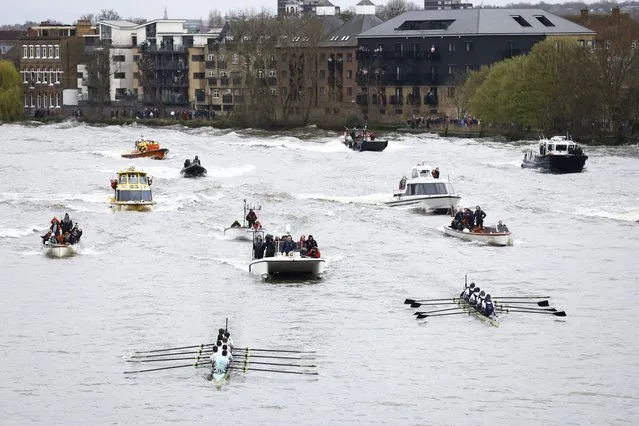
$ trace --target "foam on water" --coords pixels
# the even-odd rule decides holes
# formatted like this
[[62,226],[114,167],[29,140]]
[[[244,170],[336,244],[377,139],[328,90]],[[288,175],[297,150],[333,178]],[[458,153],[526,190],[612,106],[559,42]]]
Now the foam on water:
[[388,195],[383,193],[363,195],[359,196],[338,196],[319,193],[317,194],[298,194],[294,195],[296,198],[304,200],[314,200],[327,201],[348,204],[358,203],[359,204],[382,204],[390,199]]
[[231,167],[207,167],[207,177],[228,178],[237,177],[251,173],[256,170],[256,166],[249,164],[245,164],[241,166]]
[[613,211],[601,209],[579,209],[575,210],[575,214],[584,216],[611,219],[619,221],[632,222],[639,222],[639,208],[622,208],[617,211]]
[[0,237],[7,238],[19,238],[30,235],[35,233],[42,232],[48,228],[42,227],[33,226],[20,229],[4,227],[0,225]]

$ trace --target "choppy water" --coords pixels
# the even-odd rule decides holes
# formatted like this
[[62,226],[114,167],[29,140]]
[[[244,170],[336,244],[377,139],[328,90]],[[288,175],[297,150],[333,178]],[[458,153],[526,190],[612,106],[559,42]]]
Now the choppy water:
[[[535,142],[514,144],[405,135],[394,137],[384,153],[355,153],[342,146],[337,135],[310,128],[284,135],[242,131],[91,127],[67,123],[43,126],[0,125],[0,271],[0,424],[131,424],[236,422],[243,424],[597,424],[639,424],[639,335],[636,325],[639,303],[636,289],[639,206],[639,147],[591,148],[585,173],[557,177],[519,168],[522,152]],[[223,391],[212,390],[203,370],[180,369],[125,376],[130,366],[123,358],[134,350],[209,342],[226,317],[237,344],[258,348],[292,347],[318,351],[318,378],[253,372],[235,374]],[[383,203],[412,164],[425,160],[451,177],[466,206],[481,205],[488,215],[486,224],[502,219],[514,233],[515,246],[500,249],[444,237],[440,229],[450,218],[388,208]],[[281,233],[289,223],[294,234],[314,234],[327,261],[327,273],[321,282],[266,284],[246,270],[251,244],[224,240],[222,230],[241,215],[243,198],[263,204],[262,224]],[[490,327],[469,316],[448,316],[417,322],[403,301],[406,297],[439,298],[458,294],[465,274],[495,295],[548,294],[554,306],[567,311],[567,318],[521,313],[504,315],[501,328]],[[155,211],[148,213],[111,212],[108,205],[109,183],[115,171],[133,163],[154,175]],[[67,211],[84,229],[82,253],[70,259],[47,259],[40,253],[39,238],[51,217]],[[168,161],[126,160],[119,156],[143,133],[171,149]],[[210,177],[199,180],[181,179],[178,173],[185,158],[198,154]]]

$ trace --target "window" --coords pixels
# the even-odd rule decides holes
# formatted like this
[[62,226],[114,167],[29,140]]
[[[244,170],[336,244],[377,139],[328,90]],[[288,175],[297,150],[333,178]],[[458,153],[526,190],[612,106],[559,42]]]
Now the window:
[[220,97],[220,93],[219,89],[214,89],[213,92],[213,99],[219,99]]
[[28,57],[28,47],[27,45],[23,45],[22,48],[23,54],[22,52],[23,56],[21,57],[26,58]]
[[394,30],[403,31],[409,31],[432,30],[446,30],[456,20],[421,20],[419,21],[413,20],[409,21],[405,21],[397,28]]
[[352,96],[353,92],[353,88],[351,87],[347,87],[347,96]]
[[515,15],[511,17],[521,26],[524,27],[531,27],[532,25],[522,17],[518,15]]
[[319,73],[319,78],[321,79],[325,79],[325,70],[320,70]]
[[578,46],[580,47],[584,47],[585,45],[585,40],[581,39],[579,40],[578,41]]
[[40,83],[41,81],[41,73],[40,68],[37,68],[36,71],[36,83]]
[[466,64],[465,67],[465,71],[466,73],[470,73],[473,69],[473,66],[469,64]]
[[29,45],[29,58],[33,58],[34,56],[34,47],[33,45]]
[[351,71],[353,70],[347,70],[346,73],[346,78],[348,79],[352,79],[353,72]]
[[448,47],[449,52],[455,52],[456,50],[456,44],[453,42],[449,42]]
[[456,71],[456,65],[452,64],[449,64],[448,67],[448,73],[449,75],[453,75]]
[[49,107],[48,106],[48,97],[46,93],[44,93],[43,96],[42,106],[45,108]]
[[125,79],[126,77],[125,73],[123,72],[117,72],[115,73],[114,74],[114,79]]
[[397,81],[401,81],[401,67],[397,66],[396,69],[396,79]]
[[36,106],[37,108],[41,108],[41,95],[39,92],[36,97]]
[[196,89],[195,92],[195,98],[197,102],[204,102],[205,100],[205,93],[204,89]]
[[53,58],[54,53],[53,52],[53,47],[52,45],[48,45],[48,56],[49,58]]
[[197,73],[193,73],[193,78],[196,79],[204,79],[205,77],[205,73],[203,72],[195,72]]
[[209,70],[208,73],[208,77],[215,77],[216,73],[215,75],[215,71],[211,70]]
[[352,53],[347,53],[346,57],[346,61],[348,62],[352,62],[353,58],[353,57]]
[[274,96],[275,94],[276,96],[276,89],[274,88],[270,88],[270,94]]
[[[152,201],[152,196],[150,190],[117,190],[117,195],[116,197],[117,201],[127,202],[130,201],[145,201],[149,202]],[[136,178],[136,184],[137,182],[137,176]]]
[[455,87],[448,87],[448,97],[450,98],[454,98],[455,96]]
[[43,69],[42,83],[47,84],[48,84],[49,80],[48,76],[49,74],[49,72],[45,69],[44,71]]
[[473,43],[472,41],[468,41],[466,42],[465,43],[466,51],[469,52],[473,51]]
[[58,84],[60,83],[60,76],[61,72],[59,68],[56,68],[55,75],[55,83]]
[[207,56],[207,60],[210,61],[214,61],[215,59],[214,60],[214,55],[212,54],[208,54]]
[[24,98],[24,107],[27,108],[28,106],[28,97],[25,93]]
[[40,58],[41,54],[41,49],[39,45],[36,45],[35,48],[35,58],[38,59]]
[[59,45],[55,45],[54,48],[54,58],[58,59],[60,56],[60,47]]
[[542,15],[538,15],[534,17],[540,22],[540,23],[546,27],[553,27],[555,26],[546,16]]
[[276,76],[276,71],[274,70],[269,70],[268,76],[272,78],[275,78]]
[[239,62],[239,55],[237,54],[233,54],[232,59],[232,64],[237,65]]
[[324,96],[325,94],[325,87],[320,87],[319,92],[321,96]]
[[191,59],[193,63],[194,62],[203,62],[204,60],[204,55],[192,55]]
[[125,62],[125,56],[123,55],[115,55],[112,57],[112,61],[115,62]]

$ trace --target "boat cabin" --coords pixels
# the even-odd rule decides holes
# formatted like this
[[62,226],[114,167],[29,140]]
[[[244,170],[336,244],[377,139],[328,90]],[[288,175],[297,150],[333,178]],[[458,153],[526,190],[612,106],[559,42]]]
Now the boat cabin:
[[541,139],[539,143],[539,155],[583,155],[583,151],[579,144],[571,140],[566,136],[554,136],[549,139]]
[[111,185],[115,192],[115,202],[153,202],[150,185],[152,184],[152,178],[148,176],[146,172],[136,170],[133,166],[126,170],[118,172],[118,178],[111,181]]
[[399,190],[395,191],[395,195],[417,196],[430,195],[443,195],[456,194],[450,181],[440,180],[439,168],[433,168],[421,162],[412,168],[410,179],[403,177],[400,181]]

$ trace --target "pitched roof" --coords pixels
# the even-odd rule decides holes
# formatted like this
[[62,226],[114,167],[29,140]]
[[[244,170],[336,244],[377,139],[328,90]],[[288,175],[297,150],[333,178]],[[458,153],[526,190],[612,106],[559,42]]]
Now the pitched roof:
[[0,30],[0,40],[6,41],[17,40],[21,37],[21,36],[26,35],[26,31],[20,30]]
[[410,11],[389,20],[382,24],[360,34],[358,38],[368,38],[402,36],[422,36],[435,35],[439,36],[466,35],[512,35],[595,34],[591,30],[540,9],[472,9],[450,10],[430,10]]
[[137,24],[129,21],[121,20],[108,20],[104,21],[99,21],[98,24],[103,24],[114,27],[123,28],[131,28],[136,27],[139,25]]
[[370,0],[362,0],[355,5],[359,6],[375,6],[375,4]]
[[361,33],[382,24],[384,21],[374,15],[355,15],[354,17],[328,34],[326,40],[321,44],[324,46],[357,46],[357,36]]
[[320,0],[314,5],[320,7],[324,6],[325,7],[336,7],[328,0]]

